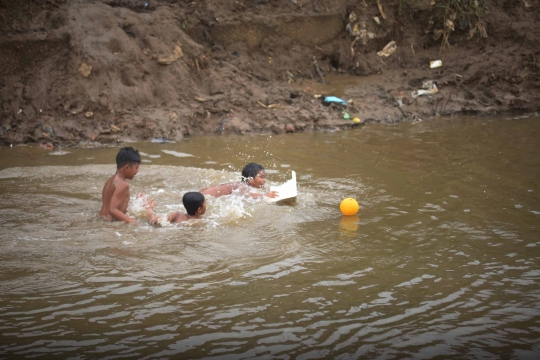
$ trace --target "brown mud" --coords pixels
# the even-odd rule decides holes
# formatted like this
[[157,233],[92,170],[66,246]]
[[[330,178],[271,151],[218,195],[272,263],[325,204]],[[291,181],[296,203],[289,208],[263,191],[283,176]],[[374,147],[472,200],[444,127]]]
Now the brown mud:
[[[414,121],[435,116],[521,114],[539,111],[540,101],[540,0],[364,0],[356,1],[334,0],[104,0],[100,1],[62,0],[0,0],[0,141],[4,144],[34,142],[48,147],[99,144],[156,138],[174,140],[205,134],[277,133],[345,129],[371,122]],[[352,119],[343,119],[340,105],[324,106],[314,94],[341,96],[352,101],[347,107]],[[426,79],[436,83],[438,92],[413,98],[412,92],[421,88]],[[329,93],[333,83],[343,81],[351,83],[346,93]],[[392,40],[396,46],[388,57],[377,55]],[[443,67],[430,68],[431,60],[442,60]]]

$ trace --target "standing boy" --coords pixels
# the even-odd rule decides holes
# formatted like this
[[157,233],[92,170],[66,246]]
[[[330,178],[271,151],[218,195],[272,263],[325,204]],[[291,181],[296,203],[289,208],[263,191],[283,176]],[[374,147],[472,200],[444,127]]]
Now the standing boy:
[[113,221],[117,220],[129,223],[135,222],[135,219],[129,217],[126,213],[130,197],[130,190],[129,185],[126,179],[132,179],[138,172],[141,160],[139,152],[131,147],[125,147],[120,149],[116,157],[117,169],[116,173],[106,182],[103,188],[102,195],[103,204],[99,215],[107,221]]
[[214,197],[220,197],[220,196],[232,194],[233,191],[238,190],[240,194],[248,195],[254,198],[260,198],[266,196],[272,198],[274,198],[279,196],[277,192],[271,191],[265,194],[250,191],[250,187],[259,189],[264,187],[266,182],[266,173],[263,166],[255,163],[248,163],[242,171],[241,181],[237,182],[217,185],[205,188],[199,191],[205,195],[210,195]]

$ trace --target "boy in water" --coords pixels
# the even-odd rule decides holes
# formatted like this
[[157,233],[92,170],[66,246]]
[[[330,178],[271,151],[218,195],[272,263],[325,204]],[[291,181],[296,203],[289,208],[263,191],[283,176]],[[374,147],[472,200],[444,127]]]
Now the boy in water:
[[[183,195],[182,201],[187,213],[186,214],[179,211],[171,212],[167,217],[167,221],[174,223],[178,223],[193,219],[199,219],[206,211],[206,203],[204,195],[199,192],[188,192]],[[145,203],[144,207],[146,208],[148,218],[151,224],[159,224],[159,216],[156,215],[153,210],[156,204],[155,200],[148,198]],[[139,194],[138,197],[144,196],[143,194]]]
[[266,173],[263,166],[255,163],[248,163],[242,171],[242,177],[240,182],[221,184],[205,188],[199,191],[205,195],[210,195],[214,197],[218,197],[232,194],[234,190],[239,190],[239,194],[248,195],[254,198],[261,198],[265,196],[272,198],[278,197],[278,193],[274,191],[271,191],[265,194],[250,192],[249,186],[258,189],[263,188],[266,182]]
[[117,220],[129,223],[135,222],[135,219],[129,217],[126,213],[130,197],[130,190],[129,185],[126,179],[132,179],[138,172],[141,160],[139,152],[131,147],[125,147],[120,149],[116,157],[117,169],[115,175],[110,178],[105,184],[102,191],[102,198],[103,204],[99,215],[107,221],[113,221]]

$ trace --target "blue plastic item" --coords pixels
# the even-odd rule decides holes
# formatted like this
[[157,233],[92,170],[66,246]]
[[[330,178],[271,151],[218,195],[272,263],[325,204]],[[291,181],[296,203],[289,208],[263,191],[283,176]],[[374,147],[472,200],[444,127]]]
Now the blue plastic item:
[[324,98],[324,102],[327,103],[338,103],[345,106],[348,104],[343,100],[337,97],[333,96],[328,96]]

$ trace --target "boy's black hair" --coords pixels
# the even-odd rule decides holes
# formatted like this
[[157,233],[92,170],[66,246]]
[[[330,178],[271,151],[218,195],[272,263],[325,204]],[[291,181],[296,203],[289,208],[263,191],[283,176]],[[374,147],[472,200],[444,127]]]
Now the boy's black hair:
[[117,169],[119,169],[126,165],[126,164],[131,166],[135,163],[139,163],[140,165],[141,159],[139,153],[139,152],[131,147],[124,147],[119,150],[119,151],[116,157]]
[[205,199],[204,195],[202,193],[198,192],[188,192],[183,195],[183,197],[182,202],[188,214],[192,216],[196,214],[197,210],[203,206]]
[[255,178],[258,174],[260,172],[264,170],[264,166],[254,163],[249,163],[243,168],[242,173],[242,182],[247,182],[248,178]]

